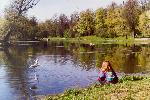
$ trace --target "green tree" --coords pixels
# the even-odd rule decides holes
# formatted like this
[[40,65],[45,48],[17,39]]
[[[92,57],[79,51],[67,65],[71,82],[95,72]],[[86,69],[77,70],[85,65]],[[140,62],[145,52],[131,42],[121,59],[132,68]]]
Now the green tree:
[[8,8],[5,9],[5,18],[7,21],[8,22],[6,26],[6,30],[9,30],[6,32],[6,36],[5,34],[3,41],[4,39],[5,44],[6,43],[9,41],[10,37],[16,35],[14,34],[23,33],[25,32],[14,32],[17,30],[22,30],[23,28],[19,26],[22,25],[25,23],[26,19],[25,17],[28,10],[34,7],[39,1],[40,0],[13,0]]
[[79,14],[77,12],[73,12],[75,13],[71,14],[70,18],[70,22],[69,29],[70,37],[75,37],[76,33],[77,35],[77,30],[75,29],[77,24],[79,20]]
[[105,9],[101,8],[100,8],[96,10],[96,14],[95,23],[95,33],[97,36],[104,37],[106,36],[107,28],[106,24],[105,23],[106,13]]
[[95,26],[94,15],[93,11],[92,11],[88,9],[89,10],[84,11],[80,13],[80,18],[76,26],[76,29],[79,34],[77,35],[80,36],[86,36],[93,35],[94,34]]
[[[28,20],[27,25],[28,23],[27,27],[28,31],[27,29],[28,33],[27,34],[28,34],[28,38],[32,40],[34,40],[38,39],[38,23],[36,17],[32,17],[29,19]],[[26,34],[22,34],[25,35],[26,35]],[[27,38],[26,37],[26,39],[27,39]]]
[[56,36],[57,27],[57,23],[54,23],[56,22],[52,19],[48,19],[50,20],[46,20],[45,22],[41,23],[39,23],[39,27],[38,25],[39,29],[39,34],[40,38],[45,38],[49,36],[54,37]]
[[115,25],[116,27],[118,20],[117,19],[118,15],[117,17],[115,10],[117,6],[115,3],[112,3],[109,7],[108,5],[107,11],[107,15],[105,19],[105,23],[107,27],[107,33],[106,37],[116,37],[117,35],[115,31]]
[[114,15],[115,14],[114,16],[116,17],[113,17],[114,23],[115,23],[114,30],[117,36],[126,36],[127,39],[127,35],[131,32],[129,32],[129,28],[127,24],[127,21],[122,17],[122,13],[124,13],[122,8],[123,7],[119,6],[115,9]]
[[16,22],[14,22],[10,20],[6,20],[3,32],[4,39],[5,43],[7,39],[8,42],[11,38],[11,40],[15,40],[24,38],[28,38],[27,37],[29,33],[28,34],[29,29],[28,24],[29,26],[28,22],[29,22],[27,18],[28,17],[21,16],[17,18],[18,19],[14,21]]
[[121,6],[118,6],[114,3],[113,3],[109,6],[108,6],[107,10],[107,14],[105,20],[105,25],[107,26],[107,30],[105,34],[106,34],[105,37],[114,37],[127,35],[129,29],[128,28],[127,23],[125,19],[123,19],[122,15],[123,11]]
[[143,36],[150,36],[150,17],[148,13],[149,12],[145,12],[141,14],[139,18],[139,30],[142,32]]

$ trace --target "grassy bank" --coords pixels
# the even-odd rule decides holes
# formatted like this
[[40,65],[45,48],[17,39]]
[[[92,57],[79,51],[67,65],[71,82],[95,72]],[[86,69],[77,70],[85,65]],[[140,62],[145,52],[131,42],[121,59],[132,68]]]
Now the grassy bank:
[[130,44],[137,44],[141,43],[143,44],[150,43],[150,39],[146,38],[136,38],[128,37],[128,39],[127,39],[124,37],[110,38],[102,38],[94,36],[84,36],[86,37],[74,38],[66,38],[54,37],[50,37],[46,39],[43,40],[50,41],[60,41],[73,43],[77,43],[90,44],[96,44],[107,43],[122,44],[127,44],[125,43]]
[[44,99],[47,100],[150,100],[150,77],[143,77],[131,76],[127,76],[122,78],[119,80],[119,83],[115,84],[99,85],[95,84],[86,88],[81,88],[68,90],[66,91],[62,94],[48,96]]

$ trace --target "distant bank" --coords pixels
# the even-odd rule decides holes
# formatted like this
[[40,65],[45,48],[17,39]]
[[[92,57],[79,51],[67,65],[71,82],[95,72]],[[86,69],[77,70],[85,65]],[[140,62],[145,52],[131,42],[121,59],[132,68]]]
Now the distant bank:
[[126,40],[126,37],[109,38],[102,38],[94,36],[84,36],[86,37],[71,38],[67,38],[53,37],[45,38],[42,40],[47,41],[60,41],[65,42],[78,43],[89,44],[94,45],[104,43],[119,44],[149,44],[150,42],[150,38],[138,38],[128,37]]

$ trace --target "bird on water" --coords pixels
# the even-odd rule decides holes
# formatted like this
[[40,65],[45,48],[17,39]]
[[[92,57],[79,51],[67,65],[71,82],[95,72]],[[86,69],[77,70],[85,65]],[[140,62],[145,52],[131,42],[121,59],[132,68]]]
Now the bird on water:
[[32,65],[31,64],[29,68],[34,68],[39,66],[38,63],[38,59],[34,60],[34,62]]

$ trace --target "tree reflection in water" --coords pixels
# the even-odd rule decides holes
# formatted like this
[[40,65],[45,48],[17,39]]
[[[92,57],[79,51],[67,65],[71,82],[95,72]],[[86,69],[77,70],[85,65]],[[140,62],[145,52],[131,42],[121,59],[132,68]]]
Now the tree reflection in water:
[[[22,98],[26,99],[33,98],[32,96],[40,95],[42,94],[57,93],[61,92],[65,89],[70,87],[75,86],[76,82],[79,81],[79,86],[85,86],[97,79],[96,78],[97,72],[97,67],[101,66],[102,61],[106,60],[110,61],[115,71],[119,72],[130,73],[134,73],[143,72],[149,70],[150,49],[150,45],[128,45],[107,44],[93,45],[75,43],[51,42],[37,45],[15,46],[7,47],[0,50],[1,67],[4,64],[6,76],[4,77],[10,87],[10,90],[13,89],[13,93],[15,93],[16,98]],[[39,66],[34,71],[28,67],[31,65],[35,59],[39,59],[40,68]],[[35,78],[35,72],[36,72],[38,80],[34,80]]]

